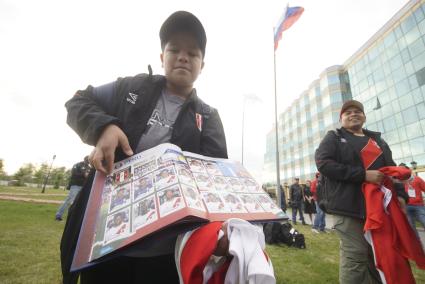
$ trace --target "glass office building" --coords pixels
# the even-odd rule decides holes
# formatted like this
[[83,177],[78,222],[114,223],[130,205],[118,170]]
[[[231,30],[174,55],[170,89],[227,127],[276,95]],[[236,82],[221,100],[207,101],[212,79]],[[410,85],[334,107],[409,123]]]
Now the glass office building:
[[[309,179],[315,174],[316,170],[314,159],[314,152],[327,130],[337,127],[339,119],[339,110],[341,103],[351,97],[347,74],[342,66],[332,66],[323,71],[319,78],[311,83],[308,89],[301,94],[299,98],[294,101],[279,117],[279,148],[280,176],[282,181],[287,182],[291,182],[293,177],[300,177],[301,180]],[[264,164],[265,180],[274,183],[276,170],[275,161],[275,131],[270,131],[266,138],[266,152],[264,156]]]
[[[295,176],[303,180],[312,178],[316,170],[314,159],[314,152],[327,130],[339,127],[339,109],[343,101],[352,98],[360,101],[364,104],[367,121],[365,125],[367,129],[381,132],[391,149],[395,163],[416,161],[420,165],[425,165],[425,0],[414,0],[409,2],[355,53],[343,65],[327,68],[316,81],[312,82],[307,91],[303,92],[299,97],[279,118],[279,145],[281,181],[291,182]],[[270,132],[267,138],[267,148],[264,160],[267,181],[274,182],[275,174],[270,171],[275,160],[271,155],[275,155],[275,144],[270,142],[274,133]]]

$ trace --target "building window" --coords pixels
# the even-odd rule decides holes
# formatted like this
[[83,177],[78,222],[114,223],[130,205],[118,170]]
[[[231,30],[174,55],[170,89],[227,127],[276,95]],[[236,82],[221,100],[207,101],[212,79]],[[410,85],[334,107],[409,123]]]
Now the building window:
[[410,124],[414,122],[418,121],[418,116],[415,105],[403,111],[402,112],[403,117],[406,124]]
[[416,122],[406,126],[406,132],[409,140],[414,138],[422,136],[422,132],[420,122]]
[[419,23],[420,22],[425,18],[424,15],[424,14],[421,8],[420,7],[415,11],[413,12],[415,13],[413,13],[415,17],[417,22]]
[[423,86],[425,83],[425,67],[421,69],[415,73],[418,85],[421,86]]
[[[385,137],[384,137],[387,143],[390,145],[394,144],[399,143],[398,131],[397,130],[393,130],[395,131],[392,131],[385,133]],[[385,127],[387,127],[385,123],[385,120],[384,123]]]
[[420,33],[418,28],[416,27],[414,27],[410,32],[405,35],[405,39],[407,44],[409,45],[420,37]]
[[389,119],[385,119],[384,121],[383,119],[384,129],[385,127],[385,132],[391,131],[395,129],[396,127],[394,123]]
[[412,58],[414,58],[423,52],[425,49],[424,43],[422,38],[420,38],[418,39],[408,46],[409,51]]
[[391,145],[391,149],[393,158],[395,159],[399,159],[403,157],[402,148],[401,150],[401,145],[399,144],[393,144],[395,145]]
[[414,16],[415,18],[414,14],[412,14],[406,18],[401,24],[402,32],[403,30],[404,34],[408,33],[410,30],[416,26],[416,22]]

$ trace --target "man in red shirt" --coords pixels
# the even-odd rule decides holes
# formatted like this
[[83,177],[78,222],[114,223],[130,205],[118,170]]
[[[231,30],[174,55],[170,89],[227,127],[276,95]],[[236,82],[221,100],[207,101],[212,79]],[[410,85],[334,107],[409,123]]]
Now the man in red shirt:
[[324,211],[319,207],[319,204],[317,198],[317,192],[318,180],[320,173],[318,172],[317,171],[315,179],[311,182],[311,193],[312,191],[314,202],[315,200],[316,212],[317,212],[315,216],[314,221],[312,228],[312,232],[315,233],[326,232],[325,227],[326,229],[326,215]]
[[[425,192],[425,181],[418,176],[413,173],[410,179],[405,182],[405,190],[409,197],[408,203],[406,207],[407,211],[408,220],[417,235],[418,235],[415,224],[416,220],[420,222],[425,230],[425,209],[422,194],[422,192]],[[398,166],[403,166],[409,169],[403,162]]]

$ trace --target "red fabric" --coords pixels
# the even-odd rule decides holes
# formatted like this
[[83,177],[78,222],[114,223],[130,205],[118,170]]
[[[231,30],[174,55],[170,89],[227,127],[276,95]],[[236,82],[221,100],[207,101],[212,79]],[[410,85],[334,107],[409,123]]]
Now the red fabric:
[[317,201],[317,178],[316,178],[311,182],[310,189],[314,200]]
[[371,166],[376,159],[382,154],[382,151],[378,145],[374,140],[370,138],[368,141],[367,145],[361,150],[361,154],[363,162],[364,168],[367,169]]
[[384,274],[386,283],[415,283],[408,259],[414,260],[419,268],[425,269],[425,255],[421,244],[407,220],[406,216],[401,209],[398,199],[391,180],[388,176],[394,177],[400,179],[407,179],[410,175],[410,170],[400,167],[384,167],[379,170],[387,176],[384,181],[384,186],[392,191],[392,196],[387,208],[386,214],[383,202],[384,194],[381,190],[381,186],[369,183],[364,183],[362,189],[365,199],[367,216],[364,231],[370,231],[372,236],[376,265]]
[[228,258],[225,263],[216,271],[208,281],[207,284],[223,284],[225,280],[226,274],[231,262],[230,258],[229,260]]
[[[424,180],[417,176],[416,175],[411,183],[410,181],[410,185],[414,188],[415,192],[415,197],[409,197],[408,205],[420,206],[424,206],[424,204],[422,196],[422,192],[425,192],[425,184]],[[408,192],[408,188],[409,188],[408,184],[405,184],[405,189],[406,193]]]
[[[218,234],[222,226],[222,222],[212,222],[201,227],[192,233],[183,250],[180,259],[180,267],[182,279],[184,284],[202,284],[203,280],[203,271],[210,257],[216,249]],[[222,278],[213,275],[214,281]],[[227,271],[227,267],[224,272],[225,276]],[[223,272],[220,268],[220,273],[223,273]],[[216,283],[215,281],[210,283]]]

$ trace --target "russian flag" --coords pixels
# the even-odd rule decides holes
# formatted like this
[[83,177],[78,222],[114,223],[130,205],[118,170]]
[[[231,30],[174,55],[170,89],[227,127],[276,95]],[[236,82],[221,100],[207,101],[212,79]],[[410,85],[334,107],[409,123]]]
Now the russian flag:
[[278,24],[274,31],[274,50],[276,50],[278,46],[278,44],[282,36],[283,31],[284,31],[288,29],[297,21],[304,11],[304,7],[290,7],[288,6],[285,12],[279,20]]

